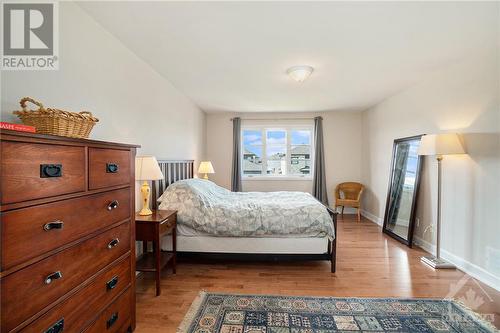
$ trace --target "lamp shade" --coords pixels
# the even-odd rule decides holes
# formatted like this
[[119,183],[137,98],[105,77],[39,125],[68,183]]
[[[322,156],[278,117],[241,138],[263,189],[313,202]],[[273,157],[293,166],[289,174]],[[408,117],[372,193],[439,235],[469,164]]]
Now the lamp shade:
[[466,153],[458,135],[459,134],[453,133],[447,134],[438,134],[426,135],[422,136],[421,142],[418,151],[418,155],[441,155],[460,154],[464,154]]
[[199,166],[198,171],[198,173],[207,174],[211,174],[215,173],[211,162],[209,161],[202,161]]
[[137,156],[135,162],[135,176],[136,180],[156,180],[163,179],[163,175],[156,159],[154,156]]

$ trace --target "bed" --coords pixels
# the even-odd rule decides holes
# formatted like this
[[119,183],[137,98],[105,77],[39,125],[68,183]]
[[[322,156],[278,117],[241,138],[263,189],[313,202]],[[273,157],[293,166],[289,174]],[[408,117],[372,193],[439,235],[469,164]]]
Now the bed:
[[[177,248],[180,256],[189,256],[245,260],[328,260],[331,264],[331,273],[336,271],[336,214],[313,198],[310,194],[301,192],[245,192],[237,193],[228,191],[207,180],[193,178],[193,161],[189,160],[180,161],[159,161],[165,179],[153,182],[152,193],[154,206],[158,209],[178,209]],[[167,237],[162,244],[162,249],[167,251],[171,249],[171,241]]]

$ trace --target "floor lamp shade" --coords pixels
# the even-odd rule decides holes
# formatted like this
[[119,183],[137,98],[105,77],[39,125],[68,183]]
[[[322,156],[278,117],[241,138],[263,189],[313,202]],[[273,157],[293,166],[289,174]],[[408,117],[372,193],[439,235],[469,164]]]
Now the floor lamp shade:
[[418,152],[419,155],[433,155],[440,156],[438,155],[460,154],[464,154],[465,150],[459,137],[457,133],[452,133],[448,134],[437,134],[425,135],[422,137]]
[[138,156],[135,161],[135,176],[136,180],[140,181],[144,181],[141,187],[141,191],[143,206],[139,214],[144,216],[153,214],[149,207],[150,193],[150,188],[148,182],[150,180],[156,180],[163,179],[163,175],[156,159],[154,156]]
[[436,269],[445,268],[455,268],[455,266],[440,257],[441,225],[441,213],[442,179],[442,163],[443,155],[460,154],[464,154],[465,150],[458,135],[454,133],[450,133],[448,134],[439,134],[425,135],[422,137],[418,152],[419,155],[428,155],[435,156],[438,163],[438,184],[437,207],[436,240],[436,256],[430,256],[422,257],[421,261]]

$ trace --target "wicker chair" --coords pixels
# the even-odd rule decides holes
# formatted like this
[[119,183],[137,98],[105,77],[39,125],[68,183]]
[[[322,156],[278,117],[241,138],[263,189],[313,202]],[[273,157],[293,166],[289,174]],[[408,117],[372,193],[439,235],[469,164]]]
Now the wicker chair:
[[341,214],[343,216],[345,206],[350,207],[357,208],[357,213],[358,221],[360,221],[361,217],[360,215],[361,199],[362,192],[364,191],[364,185],[356,182],[345,182],[337,185],[335,189],[335,209],[336,211],[338,206],[342,207]]

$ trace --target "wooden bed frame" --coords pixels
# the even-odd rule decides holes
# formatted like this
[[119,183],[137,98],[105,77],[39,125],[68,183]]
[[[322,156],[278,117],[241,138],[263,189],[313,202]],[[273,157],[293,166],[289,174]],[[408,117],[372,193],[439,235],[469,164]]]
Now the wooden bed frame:
[[[199,252],[178,252],[178,256],[184,258],[188,257],[200,259],[229,260],[255,261],[262,260],[266,261],[297,260],[328,260],[331,264],[331,272],[335,274],[336,268],[336,253],[338,232],[337,227],[337,213],[329,207],[326,207],[333,221],[333,225],[335,233],[335,240],[328,240],[328,245],[325,254],[267,254],[257,253],[253,254],[243,253],[221,253]],[[185,179],[189,179],[194,177],[194,160],[159,160],[158,162],[164,176],[164,179],[152,182],[152,203],[154,210],[159,206],[157,200],[169,185],[177,181]]]

